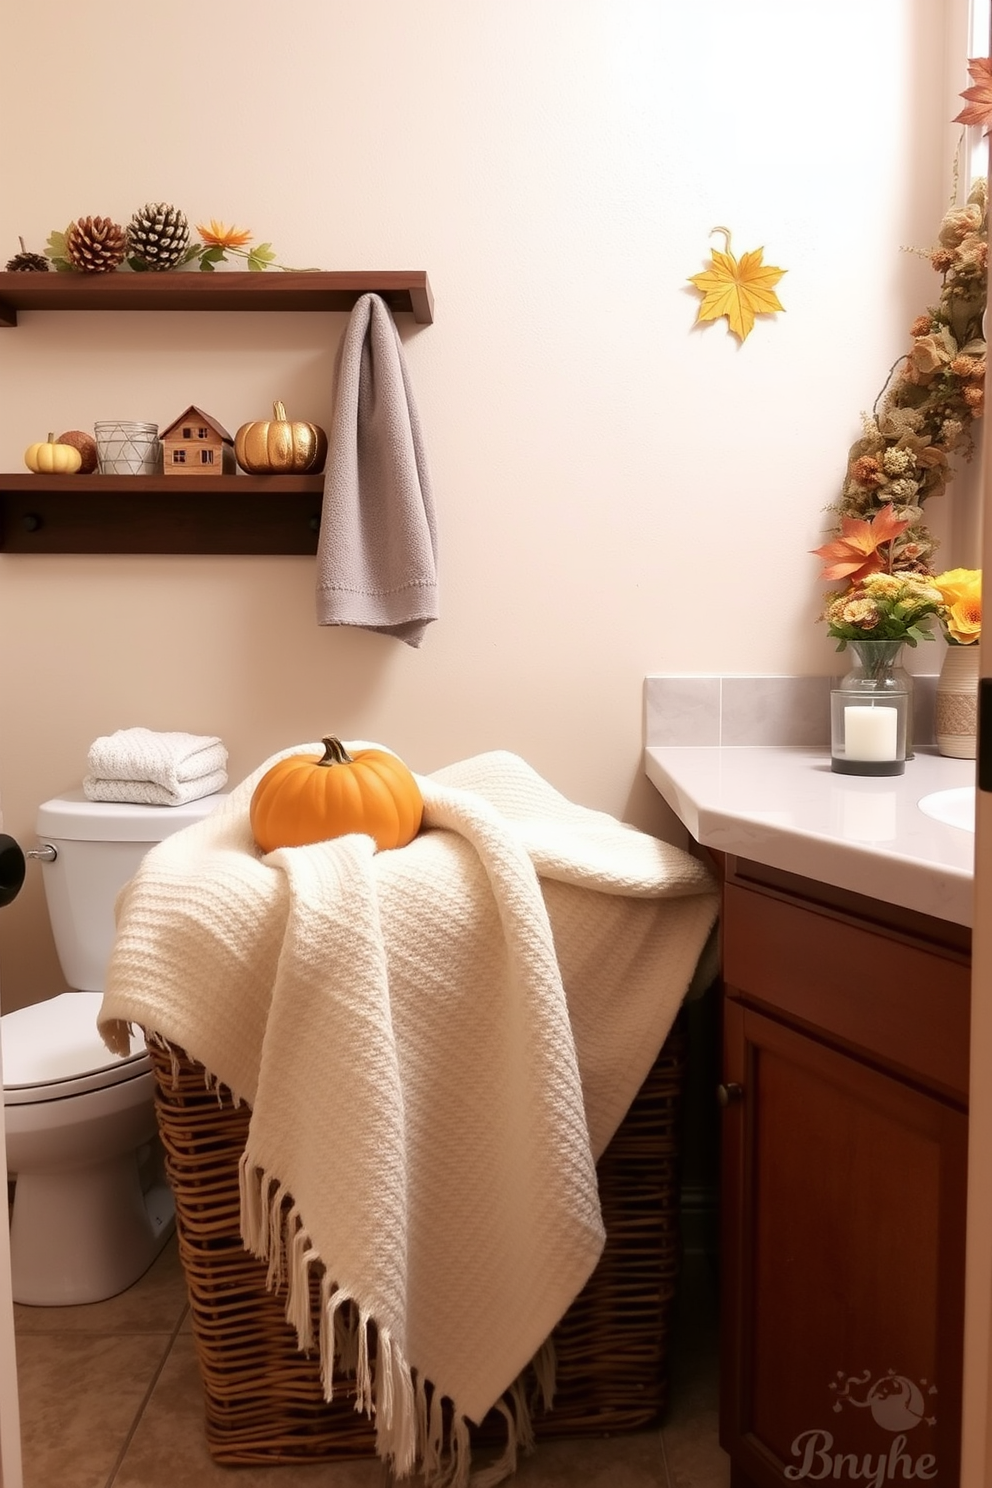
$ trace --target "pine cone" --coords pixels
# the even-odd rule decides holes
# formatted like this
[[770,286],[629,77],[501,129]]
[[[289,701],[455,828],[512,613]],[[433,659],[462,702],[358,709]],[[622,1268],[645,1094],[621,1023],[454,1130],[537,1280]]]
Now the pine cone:
[[183,259],[189,243],[190,235],[188,220],[182,211],[166,203],[148,203],[133,215],[127,230],[127,251],[146,268],[152,270],[169,270]]
[[127,240],[125,230],[109,218],[89,217],[81,218],[69,227],[66,237],[66,257],[74,268],[87,273],[106,272],[116,269],[125,257]]
[[26,251],[23,237],[19,237],[21,251],[6,263],[5,270],[11,272],[48,272],[52,267],[49,261],[44,255]]

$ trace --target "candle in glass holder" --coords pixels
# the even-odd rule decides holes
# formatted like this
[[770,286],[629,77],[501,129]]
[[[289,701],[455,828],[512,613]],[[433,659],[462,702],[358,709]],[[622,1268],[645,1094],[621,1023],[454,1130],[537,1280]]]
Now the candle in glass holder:
[[839,689],[831,692],[831,767],[837,773],[871,775],[901,775],[905,767],[908,694],[888,692],[885,703],[866,701],[863,691],[860,698],[849,690]]
[[844,707],[845,756],[849,760],[874,761],[896,760],[897,754],[898,714],[894,707],[878,707],[858,705]]

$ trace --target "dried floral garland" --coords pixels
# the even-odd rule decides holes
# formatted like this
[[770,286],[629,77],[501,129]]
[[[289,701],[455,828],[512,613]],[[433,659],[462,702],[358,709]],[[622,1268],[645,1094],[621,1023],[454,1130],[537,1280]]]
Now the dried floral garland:
[[986,348],[982,324],[987,292],[987,181],[976,180],[965,205],[951,207],[942,220],[937,246],[926,255],[943,280],[939,301],[912,323],[910,352],[896,363],[869,416],[863,416],[864,434],[851,448],[840,499],[833,508],[841,519],[836,530],[863,529],[883,511],[905,524],[897,534],[888,535],[887,570],[931,574],[935,542],[923,519],[925,501],[943,493],[952,476],[951,457],[971,458],[974,450],[973,424],[983,413]]

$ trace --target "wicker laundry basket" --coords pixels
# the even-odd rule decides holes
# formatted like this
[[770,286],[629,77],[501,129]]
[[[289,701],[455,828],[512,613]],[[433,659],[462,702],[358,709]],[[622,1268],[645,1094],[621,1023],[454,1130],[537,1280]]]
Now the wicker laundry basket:
[[[240,1239],[238,1165],[246,1137],[250,1110],[234,1105],[227,1091],[209,1089],[204,1069],[179,1051],[153,1048],[158,1119],[176,1203],[179,1251],[190,1297],[192,1324],[205,1393],[207,1442],[214,1461],[230,1465],[294,1463],[373,1455],[374,1433],[371,1423],[354,1409],[354,1392],[344,1379],[330,1404],[323,1399],[317,1359],[297,1350],[295,1332],[284,1320],[284,1299],[266,1290],[266,1267],[245,1251]],[[553,1408],[546,1413],[535,1404],[533,1424],[537,1437],[609,1433],[646,1427],[660,1417],[667,1400],[667,1345],[680,1257],[678,1193],[680,1106],[686,1055],[685,1031],[681,1015],[597,1169],[607,1242],[596,1271],[555,1330],[557,1385]],[[482,1439],[506,1435],[495,1412],[478,1433]]]

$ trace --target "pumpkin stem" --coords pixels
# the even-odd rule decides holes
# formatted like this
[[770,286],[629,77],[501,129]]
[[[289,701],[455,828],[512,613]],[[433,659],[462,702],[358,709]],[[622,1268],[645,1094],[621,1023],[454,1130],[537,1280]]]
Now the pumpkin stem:
[[325,747],[325,755],[316,763],[320,766],[330,766],[335,764],[352,763],[352,759],[338,738],[334,736],[326,736],[321,740]]
[[49,432],[47,441],[49,444],[53,444],[56,442],[54,432]]
[[284,404],[281,400],[273,403],[274,419],[277,421],[286,421],[286,413]]

